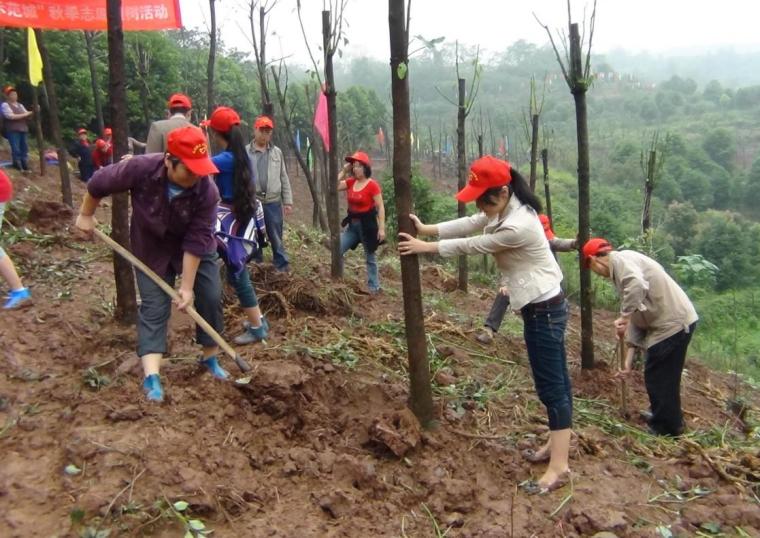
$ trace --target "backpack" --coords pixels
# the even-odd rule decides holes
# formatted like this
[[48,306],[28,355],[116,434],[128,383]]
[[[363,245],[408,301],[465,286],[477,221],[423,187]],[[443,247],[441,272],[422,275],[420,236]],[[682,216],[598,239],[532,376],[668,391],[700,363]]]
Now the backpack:
[[239,274],[256,253],[267,246],[266,235],[266,228],[262,203],[257,199],[255,203],[255,213],[242,231],[230,206],[220,203],[217,209],[217,216],[214,234],[217,242],[217,252],[226,264],[232,269],[234,274]]

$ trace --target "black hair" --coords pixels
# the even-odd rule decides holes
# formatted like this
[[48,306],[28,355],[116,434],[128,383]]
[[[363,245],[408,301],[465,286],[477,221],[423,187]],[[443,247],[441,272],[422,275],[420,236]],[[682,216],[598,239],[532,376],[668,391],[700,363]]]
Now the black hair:
[[255,202],[256,198],[251,161],[246,150],[244,138],[239,125],[233,125],[228,132],[217,132],[227,143],[227,150],[233,154],[233,209],[237,220],[240,226],[245,227],[255,215]]
[[[511,181],[508,185],[509,192],[517,197],[520,202],[533,208],[538,213],[542,213],[542,206],[541,202],[538,198],[530,189],[529,185],[523,176],[515,169],[510,166],[511,177]],[[494,187],[485,191],[477,200],[477,204],[494,205],[503,187]]]
[[360,162],[360,164],[362,164],[364,171],[365,177],[369,179],[372,175],[372,171],[371,166]]
[[183,107],[173,107],[169,109],[170,114],[173,115],[180,113],[182,114],[186,114],[190,109],[191,108]]

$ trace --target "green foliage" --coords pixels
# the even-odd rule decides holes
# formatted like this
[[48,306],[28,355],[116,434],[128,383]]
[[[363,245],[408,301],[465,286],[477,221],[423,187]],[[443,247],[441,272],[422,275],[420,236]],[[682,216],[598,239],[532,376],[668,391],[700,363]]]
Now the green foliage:
[[677,261],[672,267],[680,283],[687,287],[711,289],[715,285],[717,276],[719,269],[716,265],[708,261],[702,256],[698,254],[684,256],[678,256]]
[[[433,191],[431,180],[421,175],[417,169],[413,169],[411,180],[413,211],[424,223],[435,223],[455,218],[457,205],[454,198]],[[384,176],[381,182],[386,213],[386,221],[387,237],[393,241],[397,235],[398,230],[395,200],[395,188],[393,177],[389,174]]]

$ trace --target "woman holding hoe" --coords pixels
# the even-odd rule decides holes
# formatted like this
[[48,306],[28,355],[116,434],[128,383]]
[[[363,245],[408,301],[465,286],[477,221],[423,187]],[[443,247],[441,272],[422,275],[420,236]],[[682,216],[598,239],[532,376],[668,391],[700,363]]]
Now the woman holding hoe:
[[524,324],[524,337],[537,393],[547,411],[550,434],[547,443],[533,455],[532,461],[549,461],[548,467],[539,480],[526,482],[523,487],[529,493],[546,493],[567,484],[570,474],[568,460],[572,421],[572,391],[566,364],[564,333],[568,317],[568,306],[561,289],[562,273],[551,251],[538,215],[542,206],[523,177],[509,163],[487,155],[471,163],[468,185],[456,195],[457,200],[465,203],[474,201],[480,212],[475,215],[433,225],[423,224],[415,215],[410,215],[420,236],[438,235],[441,239],[436,242],[426,242],[400,232],[399,251],[401,255],[435,253],[445,257],[491,253],[502,273],[501,285],[509,289],[512,308],[521,312]]

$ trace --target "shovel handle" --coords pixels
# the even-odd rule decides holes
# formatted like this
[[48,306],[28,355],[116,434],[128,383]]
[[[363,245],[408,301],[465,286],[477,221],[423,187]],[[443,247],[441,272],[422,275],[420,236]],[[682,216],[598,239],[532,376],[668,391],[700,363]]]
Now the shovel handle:
[[[619,359],[619,366],[621,370],[625,369],[626,349],[624,338],[619,337],[617,347]],[[622,376],[620,380],[621,384],[621,409],[624,416],[628,416],[627,401],[627,388],[625,379]]]
[[[175,290],[152,270],[127,249],[114,240],[109,236],[96,228],[93,231],[94,235],[106,244],[149,278],[156,284],[175,301],[179,301],[179,296]],[[219,334],[195,309],[191,304],[186,309],[187,313],[201,328],[208,335],[231,357],[243,372],[248,372],[252,368],[247,363]]]

